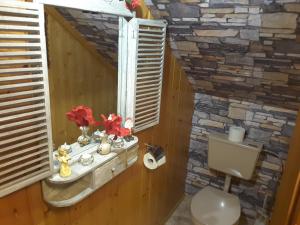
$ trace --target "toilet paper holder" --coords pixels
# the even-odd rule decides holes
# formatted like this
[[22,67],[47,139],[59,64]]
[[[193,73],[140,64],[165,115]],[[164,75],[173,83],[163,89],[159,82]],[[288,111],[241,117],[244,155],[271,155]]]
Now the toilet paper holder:
[[157,169],[157,168],[166,163],[166,157],[163,148],[160,146],[148,144],[145,144],[147,148],[147,151],[145,155],[144,156],[144,163],[145,167],[151,170]]
[[165,156],[163,148],[160,146],[148,144],[145,144],[147,148],[147,152],[149,152],[153,155],[156,160],[159,160]]

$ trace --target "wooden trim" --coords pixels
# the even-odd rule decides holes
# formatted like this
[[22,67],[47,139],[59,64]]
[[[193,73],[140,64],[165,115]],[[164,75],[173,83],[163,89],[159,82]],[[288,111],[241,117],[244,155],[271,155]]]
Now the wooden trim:
[[297,185],[297,178],[300,168],[299,160],[300,156],[300,138],[299,140],[300,133],[300,113],[298,113],[297,121],[296,122],[296,126],[294,130],[293,136],[290,143],[290,148],[288,154],[288,158],[286,162],[286,167],[282,176],[278,190],[276,196],[276,200],[274,206],[274,210],[271,219],[270,225],[288,225],[291,220],[291,217],[293,212],[296,199],[297,188],[299,188],[299,182]]
[[300,224],[300,170],[297,177],[296,187],[295,185],[295,187],[292,198],[291,205],[292,210],[291,215],[291,217],[289,219],[289,225],[300,225],[299,222]]
[[94,46],[87,41],[84,37],[82,37],[81,33],[77,31],[74,27],[71,26],[69,22],[67,22],[63,16],[53,7],[48,6],[46,7],[45,8],[45,12],[50,15],[72,35],[80,44],[84,47],[96,58],[100,61],[105,62],[109,68],[115,71],[116,71],[116,68],[94,48],[96,47]]

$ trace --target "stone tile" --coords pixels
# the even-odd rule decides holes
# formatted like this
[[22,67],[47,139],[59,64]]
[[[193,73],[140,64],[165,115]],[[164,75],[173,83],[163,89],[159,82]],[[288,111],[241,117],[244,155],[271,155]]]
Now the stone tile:
[[263,78],[268,80],[279,81],[288,82],[288,74],[279,72],[264,72],[263,74]]
[[250,128],[249,130],[248,137],[255,140],[262,141],[267,141],[271,138],[272,134],[273,133],[269,131],[265,131],[257,128]]
[[212,5],[226,4],[224,5],[229,4],[229,5],[236,4],[247,5],[249,4],[249,0],[210,0],[210,5],[214,6]]
[[285,29],[277,28],[279,29],[269,28],[260,28],[260,32],[265,33],[269,33],[284,34],[292,34],[296,31],[293,29]]
[[170,3],[168,7],[170,12],[170,15],[173,17],[191,18],[196,18],[200,16],[200,14],[199,7],[197,6],[180,3]]
[[274,36],[275,38],[290,39],[296,39],[297,38],[296,34],[275,34]]
[[222,41],[222,43],[237,45],[244,45],[248,46],[250,44],[248,40],[242,40],[238,38],[223,38]]
[[211,22],[222,23],[226,23],[227,21],[227,19],[225,18],[206,18],[202,17],[204,18],[200,18],[200,22]]
[[195,42],[183,41],[180,41],[176,42],[176,45],[179,50],[184,51],[193,52],[197,52],[199,51]]
[[236,8],[235,6],[234,13],[248,13],[248,7],[241,7],[237,6]]
[[246,115],[247,111],[245,109],[233,107],[229,107],[229,113],[228,117],[233,119],[246,120]]
[[254,64],[254,59],[251,57],[244,56],[239,54],[228,54],[227,53],[225,61],[226,63],[227,64],[240,65],[244,65],[253,66]]
[[269,28],[278,28],[295,29],[297,24],[297,22],[296,20],[298,15],[294,13],[270,13],[268,14],[262,14],[262,27]]
[[215,37],[199,37],[189,36],[185,38],[189,41],[198,42],[210,43],[219,44],[221,43],[219,39]]
[[285,10],[289,12],[295,12],[300,13],[300,4],[298,3],[288,3],[290,4],[285,4],[284,7]]
[[250,14],[248,18],[248,25],[251,26],[260,27],[261,25],[261,15],[257,14]]
[[194,30],[194,31],[196,35],[201,37],[205,36],[214,37],[235,37],[239,32],[238,30],[232,29],[226,29],[224,30]]
[[210,120],[204,119],[200,119],[198,123],[200,124],[198,125],[205,126],[213,127],[218,128],[222,128],[223,130],[224,126],[224,123]]
[[259,39],[259,34],[258,30],[257,30],[244,29],[240,30],[240,35],[241,39],[245,39],[249,40],[258,41]]
[[205,9],[207,8],[202,8],[200,9],[202,14],[218,14],[216,13],[225,14],[229,14],[234,12],[234,8],[209,8]]

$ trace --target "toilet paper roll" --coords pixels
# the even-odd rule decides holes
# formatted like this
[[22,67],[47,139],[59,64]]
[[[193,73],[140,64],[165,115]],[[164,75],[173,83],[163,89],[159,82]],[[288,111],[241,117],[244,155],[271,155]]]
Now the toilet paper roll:
[[144,159],[143,159],[145,167],[151,170],[157,169],[158,167],[157,161],[156,160],[152,154],[148,152],[148,154],[147,152],[144,156]]
[[238,143],[243,142],[245,134],[245,129],[242,127],[235,126],[231,126],[229,130],[229,134],[228,139],[233,142],[237,142]]

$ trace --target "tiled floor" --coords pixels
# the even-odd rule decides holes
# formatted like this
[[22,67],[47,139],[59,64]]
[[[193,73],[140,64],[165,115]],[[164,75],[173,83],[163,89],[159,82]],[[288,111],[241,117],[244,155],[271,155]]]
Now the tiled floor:
[[[178,207],[174,212],[165,225],[193,225],[191,217],[190,208],[191,196],[188,196],[187,194],[183,200]],[[242,225],[247,225],[247,224],[243,217],[240,220],[239,224]]]

